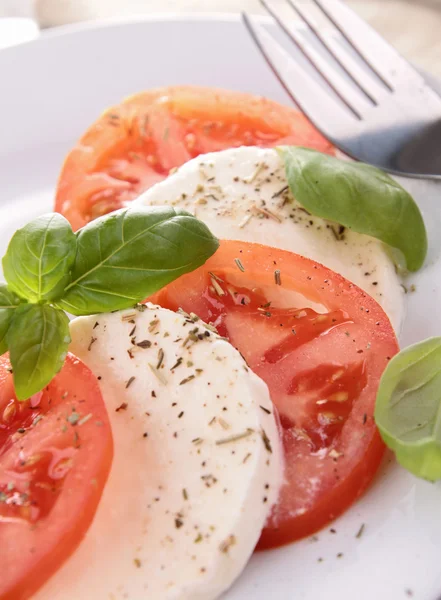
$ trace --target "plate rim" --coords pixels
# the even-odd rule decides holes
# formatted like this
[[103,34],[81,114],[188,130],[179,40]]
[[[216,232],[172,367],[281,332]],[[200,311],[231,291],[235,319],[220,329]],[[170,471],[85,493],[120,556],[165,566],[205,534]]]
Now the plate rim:
[[[23,45],[31,44],[37,42],[42,39],[49,39],[65,35],[88,31],[115,27],[128,26],[141,23],[170,22],[197,22],[206,21],[210,23],[215,22],[238,23],[242,21],[242,16],[243,12],[224,12],[218,11],[208,12],[198,11],[190,12],[178,11],[168,12],[136,13],[129,16],[118,16],[84,20],[42,29],[38,38],[23,43]],[[270,15],[254,14],[252,13],[252,17],[262,23],[270,24],[274,21]],[[298,26],[303,26],[300,21]]]
[[[247,11],[233,12],[223,12],[219,11],[207,12],[200,11],[188,12],[181,11],[161,12],[156,11],[151,13],[137,13],[127,16],[118,16],[84,20],[57,26],[40,29],[37,37],[0,49],[0,55],[13,52],[18,48],[26,48],[47,40],[56,39],[60,37],[107,29],[125,27],[143,23],[200,23],[205,21],[209,24],[216,22],[237,24],[243,21],[243,14]],[[441,94],[441,78],[411,62],[416,69],[420,71],[428,84]],[[276,21],[269,15],[251,13],[252,18],[261,24],[271,25]],[[295,20],[296,28],[307,29],[307,25],[300,21]]]

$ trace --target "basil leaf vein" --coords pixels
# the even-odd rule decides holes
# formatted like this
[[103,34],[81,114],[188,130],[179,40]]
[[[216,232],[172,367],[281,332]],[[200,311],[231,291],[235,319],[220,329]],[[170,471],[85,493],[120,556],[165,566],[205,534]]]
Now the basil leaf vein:
[[[406,266],[409,271],[416,271],[421,267],[427,254],[427,237],[423,219],[418,207],[410,194],[397,182],[381,170],[369,165],[343,160],[306,148],[290,146],[284,146],[277,149],[284,162],[289,187],[295,199],[311,214],[340,224],[357,232],[375,237],[394,249],[398,250],[399,256],[398,260],[399,266]],[[393,257],[397,260],[397,252]]]
[[45,387],[62,367],[71,341],[69,331],[69,319],[65,313],[47,304],[22,304],[16,308],[6,335],[14,377],[15,392],[19,400],[25,400]]
[[385,443],[395,452],[398,462],[415,475],[431,481],[441,479],[441,337],[433,337],[404,349],[391,360],[381,379],[377,395],[375,414],[375,420]]
[[150,295],[180,276],[201,266],[218,248],[218,241],[205,225],[187,212],[170,207],[138,207],[120,210],[92,222],[77,233],[77,254],[72,270],[72,278],[57,306],[78,316],[127,308]]
[[65,287],[70,279],[70,270],[74,262],[76,250],[76,238],[68,221],[62,215],[51,213],[40,217],[32,221],[22,228],[16,231],[10,242],[2,263],[5,276],[9,288],[19,296],[31,302],[53,301],[62,296]]

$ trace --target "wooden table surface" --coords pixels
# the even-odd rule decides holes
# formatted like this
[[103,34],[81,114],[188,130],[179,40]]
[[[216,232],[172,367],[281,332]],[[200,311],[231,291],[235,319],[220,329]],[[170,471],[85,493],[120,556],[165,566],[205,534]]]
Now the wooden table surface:
[[[441,0],[347,0],[348,4],[370,23],[407,58],[433,74],[441,77]],[[103,18],[124,15],[157,12],[238,12],[242,10],[260,14],[264,12],[258,0],[34,0],[37,14],[41,25],[46,27],[89,19]]]

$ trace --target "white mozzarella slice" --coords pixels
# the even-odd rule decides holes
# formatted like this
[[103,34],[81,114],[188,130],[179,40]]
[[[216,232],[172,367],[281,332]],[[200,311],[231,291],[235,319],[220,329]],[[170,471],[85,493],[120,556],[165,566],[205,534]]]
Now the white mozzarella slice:
[[64,600],[86,598],[104,600],[208,600],[216,598],[229,587],[245,566],[254,548],[269,512],[277,498],[282,479],[282,455],[275,417],[266,384],[249,369],[241,356],[228,342],[211,331],[200,321],[148,304],[144,311],[134,310],[74,319],[71,323],[72,351],[86,363],[98,378],[109,413],[114,439],[114,459],[109,479],[92,525],[76,552],[36,596],[37,600]]
[[404,292],[392,261],[382,242],[368,236],[347,230],[340,236],[336,226],[306,213],[302,207],[294,201],[289,191],[282,161],[274,149],[263,149],[256,147],[242,147],[199,156],[180,167],[178,171],[140,196],[135,202],[146,205],[156,205],[169,204],[186,209],[205,222],[214,234],[220,238],[262,243],[300,254],[317,261],[339,273],[365,290],[380,303],[388,315],[396,331],[399,331],[404,317]]

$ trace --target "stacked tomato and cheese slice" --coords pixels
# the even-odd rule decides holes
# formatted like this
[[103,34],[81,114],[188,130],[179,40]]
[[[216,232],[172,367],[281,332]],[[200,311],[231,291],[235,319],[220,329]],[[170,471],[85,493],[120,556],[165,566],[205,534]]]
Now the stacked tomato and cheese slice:
[[[298,113],[269,101],[240,94],[192,88],[165,88],[136,96],[107,112],[87,132],[64,165],[57,192],[57,208],[68,217],[75,228],[101,214],[124,205],[150,187],[136,202],[150,206],[170,204],[184,208],[203,220],[222,241],[219,251],[202,267],[164,288],[145,306],[111,314],[77,318],[71,324],[72,350],[92,371],[103,395],[114,440],[113,463],[108,444],[98,488],[103,497],[91,500],[88,520],[62,558],[64,563],[35,595],[36,600],[77,598],[211,600],[223,593],[241,572],[257,543],[262,547],[277,546],[311,534],[343,512],[363,492],[378,468],[384,448],[372,417],[378,381],[397,345],[391,322],[398,331],[403,317],[403,293],[392,262],[381,243],[307,214],[290,193],[278,152],[247,145],[303,144],[331,153],[333,148]],[[69,425],[90,427],[96,422],[88,414]],[[30,597],[22,585],[20,600]]]
[[[377,381],[397,346],[390,322],[376,301],[333,270],[364,287],[385,309],[397,329],[403,317],[403,294],[392,262],[381,243],[307,214],[290,194],[282,162],[276,150],[245,147],[199,156],[141,196],[137,202],[151,206],[170,203],[195,213],[218,237],[242,241],[225,242],[205,266],[169,285],[152,300],[160,305],[110,315],[79,318],[71,322],[72,350],[96,375],[110,415],[116,451],[110,475],[93,524],[74,555],[41,591],[37,600],[66,598],[64,582],[69,579],[72,598],[92,592],[95,597],[216,599],[241,572],[261,536],[260,546],[275,546],[312,533],[338,515],[364,490],[377,468],[384,450],[372,418]],[[120,536],[122,540],[106,559],[106,577],[95,577],[100,568],[99,548],[112,546]],[[227,341],[203,323],[210,321]],[[274,248],[249,243],[269,241]],[[281,430],[278,434],[275,415],[280,415]],[[318,264],[298,255],[313,257]],[[282,476],[282,453],[286,464]]]

